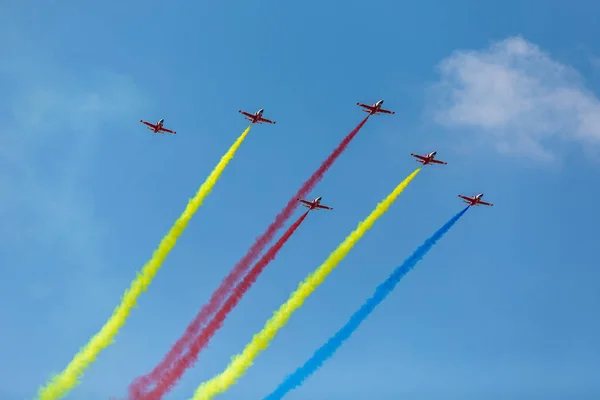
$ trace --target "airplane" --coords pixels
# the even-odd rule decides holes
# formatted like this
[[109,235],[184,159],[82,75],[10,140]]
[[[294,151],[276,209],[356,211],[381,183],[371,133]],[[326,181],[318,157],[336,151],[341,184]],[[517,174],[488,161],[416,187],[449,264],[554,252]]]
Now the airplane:
[[296,199],[300,202],[304,204],[301,204],[305,207],[309,208],[309,211],[315,209],[322,209],[333,210],[333,208],[321,205],[320,202],[322,198],[323,197],[317,197],[312,201],[308,201],[300,199]]
[[148,126],[146,127],[154,132],[152,133],[158,133],[165,134],[162,132],[167,132],[169,133],[176,134],[176,132],[165,128],[163,127],[164,121],[164,119],[160,119],[156,124],[153,124],[149,122],[142,120],[140,120],[140,122]]
[[474,196],[470,197],[469,197],[462,195],[458,195],[458,197],[462,198],[464,202],[469,204],[469,206],[475,206],[480,205],[493,206],[493,204],[482,201],[481,200],[482,196],[483,198],[483,193],[480,193]]
[[437,154],[437,150],[432,152],[424,156],[419,155],[412,153],[410,155],[418,159],[416,161],[421,163],[425,165],[433,163],[438,164],[446,164],[448,163],[443,161],[437,160],[435,160],[435,155]]
[[393,111],[382,109],[381,107],[384,101],[382,98],[381,100],[379,100],[375,103],[371,105],[370,105],[359,103],[356,104],[364,108],[363,109],[362,111],[366,112],[370,115],[381,113],[391,114],[395,114],[395,112]]
[[266,119],[262,117],[264,110],[265,109],[259,109],[255,114],[251,114],[247,112],[240,110],[238,110],[238,112],[244,115],[246,119],[251,121],[254,125],[254,123],[258,123],[260,124],[264,122],[272,124],[276,124],[276,122]]

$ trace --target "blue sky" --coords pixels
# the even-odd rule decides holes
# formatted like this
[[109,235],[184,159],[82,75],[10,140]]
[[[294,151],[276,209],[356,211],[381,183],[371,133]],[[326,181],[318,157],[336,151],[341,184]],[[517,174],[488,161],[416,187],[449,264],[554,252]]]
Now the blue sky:
[[[285,3],[275,2],[135,2],[4,4],[0,16],[0,138],[0,264],[2,268],[0,318],[0,397],[7,400],[31,398],[52,372],[62,371],[75,353],[106,321],[122,294],[214,165],[247,124],[236,110],[264,108],[277,126],[256,126],[191,223],[113,345],[104,351],[69,398],[91,400],[124,394],[129,381],[157,363],[228,272],[306,178],[364,115],[355,104],[384,98],[397,115],[372,118],[314,192],[336,210],[311,215],[233,313],[197,363],[168,398],[187,399],[199,383],[221,371],[288,295],[416,165],[408,153],[437,150],[448,166],[426,168],[391,208],[296,314],[238,384],[220,399],[261,399],[331,336],[410,252],[462,207],[456,195],[482,192],[496,207],[471,209],[329,362],[288,399],[446,399],[590,399],[600,397],[600,321],[600,274],[593,245],[598,221],[600,118],[600,52],[597,2],[503,1],[501,6],[474,1],[432,2],[409,5],[389,0],[368,5],[362,1]],[[137,121],[163,118],[177,136],[153,136]]]

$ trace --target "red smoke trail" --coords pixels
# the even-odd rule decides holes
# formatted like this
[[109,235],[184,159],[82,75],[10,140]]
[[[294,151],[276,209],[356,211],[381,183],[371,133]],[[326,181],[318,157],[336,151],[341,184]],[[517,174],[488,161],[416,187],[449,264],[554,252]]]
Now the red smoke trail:
[[196,361],[199,354],[206,346],[210,340],[221,327],[228,314],[233,310],[245,294],[256,281],[261,273],[265,268],[276,256],[279,251],[308,215],[309,211],[307,211],[292,225],[288,229],[278,241],[268,250],[234,289],[221,308],[190,345],[187,353],[177,360],[175,362],[170,370],[164,371],[154,389],[143,398],[146,400],[160,400],[168,392],[172,389],[183,374]]
[[159,379],[165,369],[169,369],[174,362],[187,347],[190,340],[197,336],[199,331],[210,316],[214,314],[223,301],[225,297],[246,272],[253,261],[257,259],[259,255],[273,238],[275,234],[285,223],[290,217],[298,205],[297,198],[305,198],[323,177],[325,173],[342,153],[366,122],[369,116],[362,120],[343,140],[338,146],[289,201],[283,210],[278,214],[265,233],[259,237],[245,255],[222,282],[218,289],[211,295],[209,302],[205,304],[184,333],[156,367],[147,375],[136,378],[129,386],[129,400],[136,400],[140,398],[141,394],[148,391],[149,386]]

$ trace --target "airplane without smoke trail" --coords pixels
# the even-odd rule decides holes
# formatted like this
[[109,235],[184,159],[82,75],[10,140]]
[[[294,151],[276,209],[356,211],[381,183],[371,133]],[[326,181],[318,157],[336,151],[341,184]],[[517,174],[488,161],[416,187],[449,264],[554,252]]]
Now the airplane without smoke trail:
[[276,122],[266,119],[262,117],[264,110],[265,109],[259,109],[255,114],[251,114],[247,112],[240,110],[238,110],[238,112],[244,115],[246,119],[252,122],[252,124],[256,123],[260,124],[264,122],[272,124],[276,124]]
[[493,204],[482,201],[481,200],[482,196],[483,198],[483,193],[480,193],[474,196],[470,197],[469,197],[462,195],[458,195],[464,202],[469,204],[469,206],[485,205],[486,206],[493,206]]
[[416,161],[421,163],[425,165],[433,163],[438,164],[446,164],[448,163],[443,161],[437,160],[435,160],[435,155],[437,154],[437,150],[432,152],[424,156],[419,155],[412,153],[410,155],[418,159]]
[[303,206],[309,208],[309,211],[315,209],[322,209],[333,210],[333,208],[321,205],[320,202],[322,199],[322,197],[318,197],[313,200],[314,201],[310,201],[299,199],[297,199]]
[[369,113],[369,115],[379,114],[380,113],[391,114],[395,114],[395,112],[388,110],[383,109],[381,108],[384,101],[383,99],[379,100],[375,103],[371,105],[370,105],[359,103],[356,104],[364,108],[363,109],[362,111]]
[[146,125],[149,130],[153,131],[153,133],[158,133],[165,134],[162,132],[167,132],[169,133],[176,134],[176,132],[165,128],[163,127],[164,121],[164,119],[160,119],[156,124],[153,124],[149,122],[142,120],[140,120],[140,122]]

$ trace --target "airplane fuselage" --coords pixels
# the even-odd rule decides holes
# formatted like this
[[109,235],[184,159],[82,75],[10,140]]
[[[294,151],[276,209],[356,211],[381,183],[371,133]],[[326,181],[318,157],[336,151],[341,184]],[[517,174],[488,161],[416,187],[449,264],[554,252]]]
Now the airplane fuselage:
[[477,205],[480,201],[483,196],[483,194],[477,194],[476,196],[472,196],[474,197],[470,200],[470,204],[473,205]]
[[370,111],[370,114],[377,114],[381,108],[383,103],[383,100],[380,100],[373,104],[372,103],[372,107],[374,107],[374,109]]
[[154,132],[156,133],[160,131],[160,130],[163,126],[164,123],[164,119],[161,119],[157,122],[156,127],[155,129],[154,127]]
[[260,121],[261,118],[264,111],[263,109],[259,109],[252,118],[252,122],[255,123],[259,121]]
[[371,105],[372,108],[368,110],[369,114],[372,115],[377,114],[381,108],[383,103],[383,100],[380,100],[372,104]]
[[318,197],[311,201],[310,204],[310,210],[314,209],[319,205],[322,198],[323,197]]
[[425,155],[425,160],[422,160],[422,164],[425,165],[430,164],[434,158],[436,153],[437,152],[431,152],[433,153],[429,153],[426,157]]

